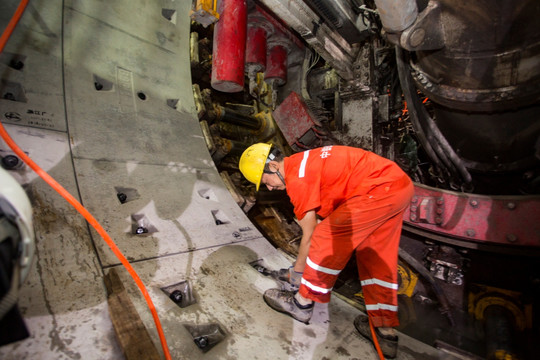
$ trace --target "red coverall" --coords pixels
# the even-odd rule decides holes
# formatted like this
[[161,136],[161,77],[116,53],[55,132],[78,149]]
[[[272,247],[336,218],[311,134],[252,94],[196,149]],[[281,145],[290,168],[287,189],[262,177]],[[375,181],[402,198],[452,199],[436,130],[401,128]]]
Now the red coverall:
[[342,146],[327,146],[292,155],[284,160],[286,190],[294,207],[294,212],[298,219],[302,219],[307,211],[314,210],[322,220],[316,227],[312,235],[308,256],[299,291],[302,296],[318,302],[329,302],[331,291],[340,272],[346,265],[352,253],[356,250],[359,277],[361,282],[367,311],[375,327],[394,327],[399,325],[397,313],[397,261],[403,214],[413,195],[412,181],[394,162],[362,149]]

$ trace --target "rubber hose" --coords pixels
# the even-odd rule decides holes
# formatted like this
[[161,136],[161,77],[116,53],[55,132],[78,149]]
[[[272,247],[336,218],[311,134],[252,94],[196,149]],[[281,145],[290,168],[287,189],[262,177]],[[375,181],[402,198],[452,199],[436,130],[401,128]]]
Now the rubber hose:
[[426,137],[424,130],[418,120],[418,115],[416,111],[416,107],[411,106],[414,99],[410,93],[410,87],[412,80],[409,74],[403,59],[402,60],[403,52],[399,47],[396,47],[396,60],[400,82],[406,100],[409,105],[409,112],[411,121],[421,144],[424,148],[428,155],[435,163],[439,167],[448,170],[446,166],[440,162],[441,160]]
[[428,134],[433,136],[437,145],[437,154],[439,158],[444,159],[449,158],[452,165],[447,167],[450,169],[456,169],[461,178],[467,183],[471,182],[472,178],[465,166],[463,162],[450,145],[433,120],[429,115],[425,107],[420,104],[418,98],[412,94],[411,89],[415,89],[413,84],[409,66],[403,60],[404,53],[402,49],[396,46],[396,56],[400,80],[405,97],[409,105],[409,111],[411,114],[411,121],[416,114],[417,118],[416,125],[423,129],[422,122],[427,126]]

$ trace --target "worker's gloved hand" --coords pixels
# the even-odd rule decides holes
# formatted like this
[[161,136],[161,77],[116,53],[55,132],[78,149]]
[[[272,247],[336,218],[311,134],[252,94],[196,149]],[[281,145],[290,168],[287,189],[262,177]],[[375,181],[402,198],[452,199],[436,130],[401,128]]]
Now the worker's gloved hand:
[[280,269],[278,272],[278,279],[282,281],[286,281],[287,282],[295,287],[299,287],[303,273],[294,271],[294,267],[292,266],[287,269]]

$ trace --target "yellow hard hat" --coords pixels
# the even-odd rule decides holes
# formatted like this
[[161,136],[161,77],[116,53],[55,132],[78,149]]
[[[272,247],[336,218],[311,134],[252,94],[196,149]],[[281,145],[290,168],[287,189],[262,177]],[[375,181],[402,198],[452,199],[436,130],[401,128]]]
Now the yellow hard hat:
[[266,161],[271,149],[272,144],[260,143],[252,145],[245,150],[242,155],[239,162],[239,168],[242,173],[247,180],[256,185],[256,190],[258,191],[266,162]]

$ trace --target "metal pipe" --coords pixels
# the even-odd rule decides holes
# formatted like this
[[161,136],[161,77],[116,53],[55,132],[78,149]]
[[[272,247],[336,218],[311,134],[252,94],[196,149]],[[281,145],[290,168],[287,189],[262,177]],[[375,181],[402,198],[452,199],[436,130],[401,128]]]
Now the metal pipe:
[[287,81],[287,49],[280,43],[274,43],[276,44],[269,43],[269,47],[267,59],[266,69],[265,76],[265,80],[269,81],[273,81],[280,86],[284,85]]
[[218,4],[218,11],[221,17],[214,27],[211,86],[216,90],[229,93],[242,91],[244,86],[244,66],[246,42],[247,24],[247,5],[245,0],[221,0]]
[[228,109],[222,106],[215,106],[216,114],[216,120],[221,121],[255,130],[260,129],[261,125],[261,121],[256,118],[234,110]]
[[515,327],[513,316],[510,311],[503,307],[498,305],[489,305],[484,311],[484,325],[486,344],[486,351],[487,359],[516,359],[515,354],[513,334]]
[[418,8],[415,0],[402,0],[398,1],[394,0],[374,0],[382,23],[385,30],[391,33],[397,33],[403,31],[413,24],[417,17],[418,13]]

